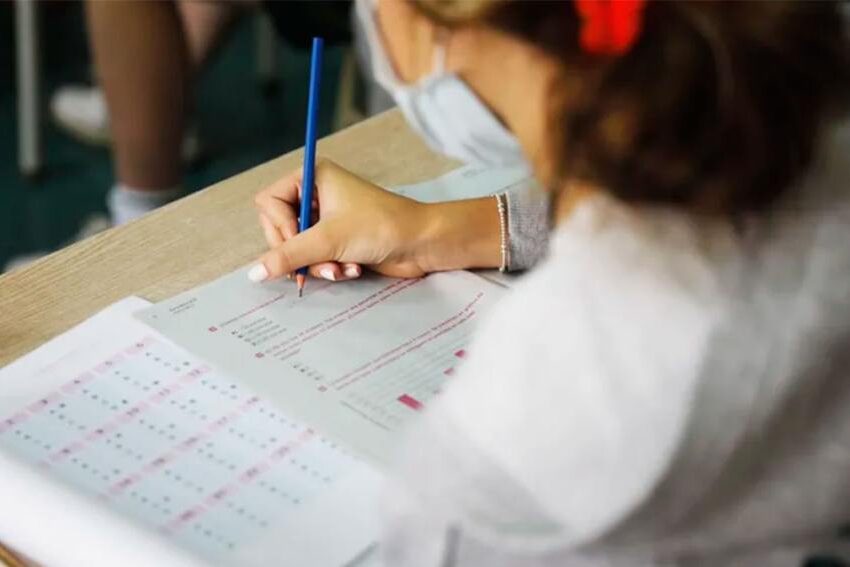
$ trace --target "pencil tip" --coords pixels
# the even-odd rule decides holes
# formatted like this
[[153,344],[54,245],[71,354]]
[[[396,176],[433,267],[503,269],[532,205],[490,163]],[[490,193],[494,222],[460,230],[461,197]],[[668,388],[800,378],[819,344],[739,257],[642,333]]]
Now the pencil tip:
[[298,293],[299,298],[302,297],[306,278],[303,274],[298,273],[295,277]]

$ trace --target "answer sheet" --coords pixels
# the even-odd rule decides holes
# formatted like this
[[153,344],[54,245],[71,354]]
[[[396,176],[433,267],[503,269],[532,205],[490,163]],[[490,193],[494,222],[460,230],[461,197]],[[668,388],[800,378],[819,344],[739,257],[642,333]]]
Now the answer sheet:
[[465,165],[437,178],[418,183],[389,188],[392,192],[423,202],[440,202],[483,197],[516,190],[539,190],[530,170],[525,167],[488,167]]
[[345,565],[369,548],[377,538],[376,505],[380,475],[314,429],[284,413],[243,384],[234,381],[130,317],[130,313],[149,304],[130,297],[0,371],[3,394],[0,398],[0,539],[49,565],[176,565],[207,563],[230,565]]
[[309,278],[303,297],[299,299],[294,282],[285,279],[258,284],[248,281],[245,267],[211,283],[189,291],[137,313],[140,320],[272,400],[282,408],[356,450],[382,463],[390,459],[398,437],[396,433],[433,399],[454,376],[468,351],[471,334],[483,313],[504,293],[505,288],[468,272],[441,273],[410,280],[383,278],[367,273],[359,280],[336,283]]

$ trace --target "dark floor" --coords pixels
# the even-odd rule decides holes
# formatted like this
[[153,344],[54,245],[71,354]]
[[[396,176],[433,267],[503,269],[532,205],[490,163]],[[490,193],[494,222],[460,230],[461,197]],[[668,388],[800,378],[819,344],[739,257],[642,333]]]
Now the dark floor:
[[[80,144],[65,135],[51,123],[48,113],[44,110],[45,172],[36,180],[25,180],[17,172],[17,134],[14,71],[14,3],[0,1],[0,269],[12,257],[22,253],[55,248],[72,238],[81,222],[92,213],[105,210],[104,196],[112,181],[109,151]],[[256,80],[254,48],[254,18],[249,16],[238,27],[197,85],[197,119],[207,157],[186,173],[186,189],[197,190],[302,145],[303,139],[309,54],[280,45],[279,70],[280,87],[275,96],[264,96]],[[42,35],[42,71],[45,109],[53,88],[68,82],[88,82],[90,75],[90,65],[81,6],[78,2],[40,2],[40,28]],[[341,48],[328,48],[325,59],[320,124],[320,135],[330,132],[334,97],[341,59]]]

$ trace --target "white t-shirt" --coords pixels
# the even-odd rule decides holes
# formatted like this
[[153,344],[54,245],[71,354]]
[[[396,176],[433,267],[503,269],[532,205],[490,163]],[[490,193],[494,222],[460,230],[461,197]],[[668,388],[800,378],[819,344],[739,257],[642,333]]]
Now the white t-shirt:
[[549,257],[521,281],[483,324],[457,381],[431,406],[403,444],[406,449],[386,493],[385,564],[394,566],[500,566],[799,565],[801,557],[827,549],[842,554],[837,531],[850,521],[850,167],[842,157],[850,147],[850,135],[837,133],[805,182],[769,214],[733,223],[696,219],[681,212],[629,209],[601,196],[581,204],[553,235]]

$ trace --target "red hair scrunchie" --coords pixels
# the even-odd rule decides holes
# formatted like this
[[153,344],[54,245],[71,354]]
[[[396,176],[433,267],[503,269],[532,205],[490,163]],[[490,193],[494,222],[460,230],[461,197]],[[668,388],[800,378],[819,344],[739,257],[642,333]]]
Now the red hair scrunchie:
[[642,12],[647,0],[574,0],[576,10],[581,20],[581,25],[579,33],[579,44],[586,53],[597,55],[609,55],[618,56],[627,53],[638,39],[642,26]]

